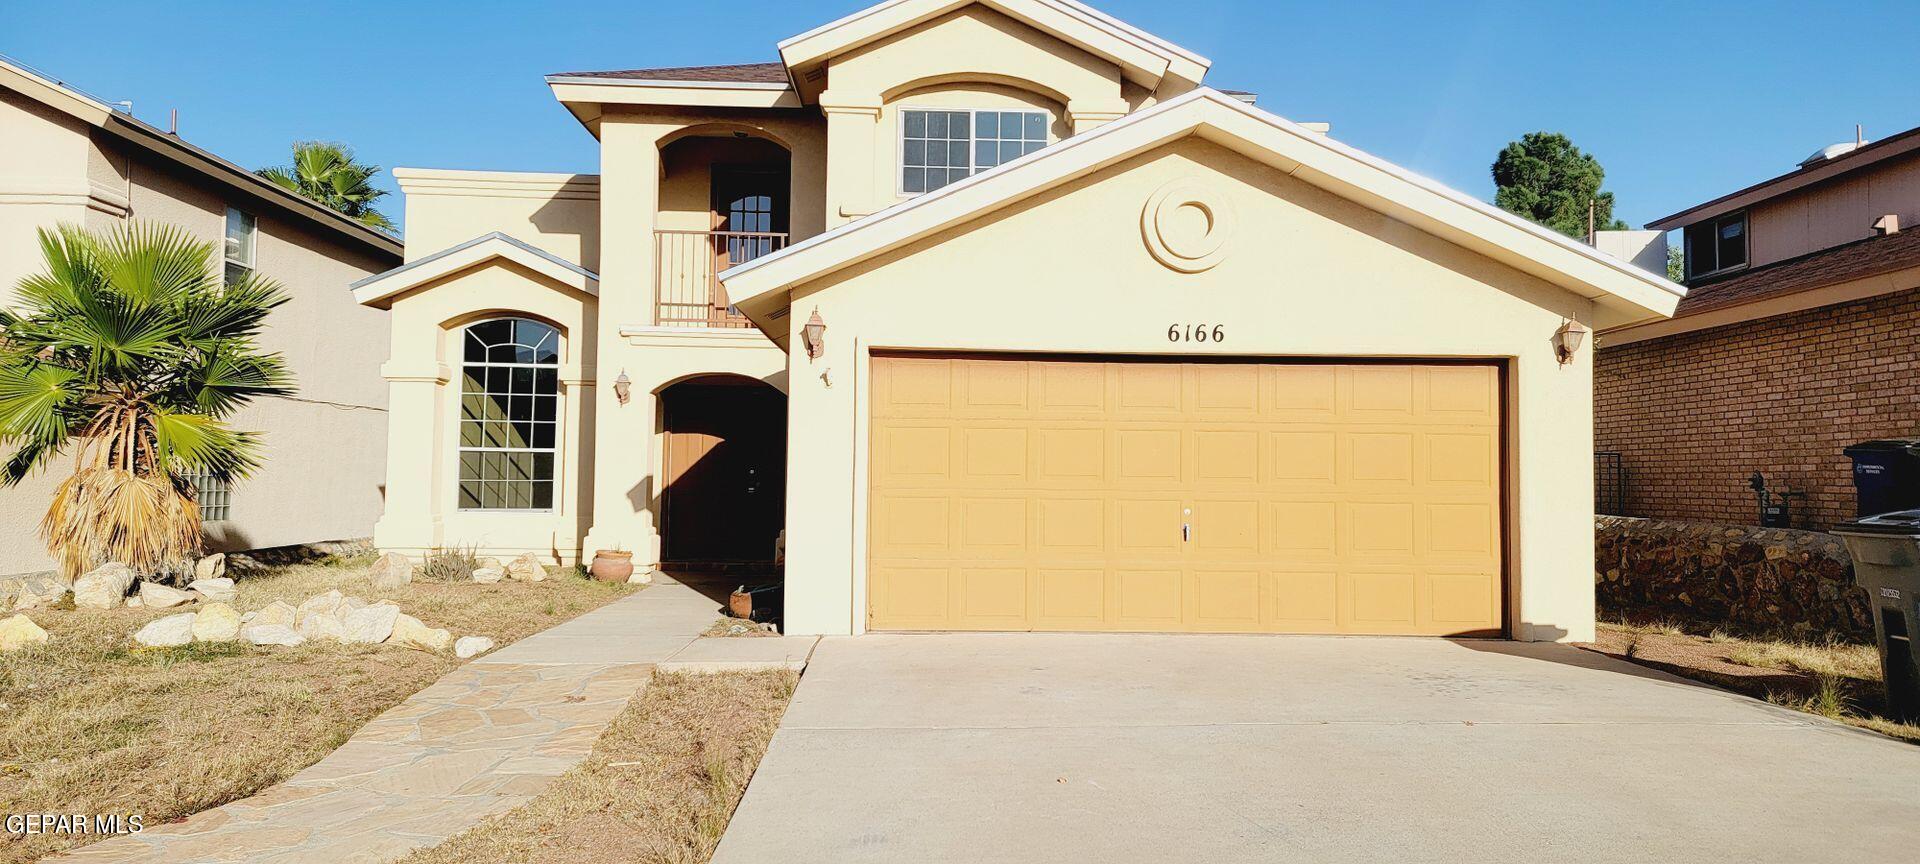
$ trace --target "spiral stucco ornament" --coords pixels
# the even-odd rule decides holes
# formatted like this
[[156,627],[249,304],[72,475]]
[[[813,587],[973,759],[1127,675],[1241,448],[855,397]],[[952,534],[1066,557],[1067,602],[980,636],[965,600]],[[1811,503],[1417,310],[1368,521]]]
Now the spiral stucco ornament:
[[1212,185],[1193,178],[1182,178],[1163,185],[1148,198],[1141,215],[1142,236],[1149,251],[1163,266],[1184,273],[1198,273],[1216,266],[1227,254],[1237,226],[1234,212],[1228,198]]

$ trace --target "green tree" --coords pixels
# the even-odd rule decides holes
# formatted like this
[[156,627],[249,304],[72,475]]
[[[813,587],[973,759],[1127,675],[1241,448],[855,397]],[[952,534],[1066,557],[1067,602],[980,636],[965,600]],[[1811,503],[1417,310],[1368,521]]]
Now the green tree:
[[1667,276],[1672,282],[1685,282],[1685,262],[1684,247],[1680,245],[1669,245],[1668,249],[1666,270]]
[[201,549],[201,524],[188,474],[204,474],[224,480],[247,476],[260,462],[257,434],[231,429],[226,420],[256,396],[292,393],[292,379],[280,355],[261,351],[255,341],[269,313],[288,299],[278,284],[252,273],[225,286],[215,248],[172,226],[132,223],[97,234],[69,225],[38,233],[45,270],[19,281],[17,307],[0,311],[0,442],[14,451],[0,468],[0,485],[9,487],[71,451],[74,472],[58,486],[40,531],[65,575],[74,576],[106,560],[120,561],[144,573],[180,572]]
[[261,168],[257,174],[293,192],[374,228],[390,231],[395,227],[386,216],[374,208],[374,203],[389,193],[371,186],[371,179],[381,171],[380,167],[356,162],[351,148],[339,143],[312,141],[294,142],[292,165]]
[[1579,150],[1564,134],[1536,131],[1506,145],[1490,168],[1496,185],[1495,203],[1500,207],[1572,237],[1584,239],[1587,235],[1590,200],[1593,206],[1594,226],[1600,230],[1625,229],[1627,224],[1613,218],[1613,194],[1601,190],[1605,171],[1594,157]]

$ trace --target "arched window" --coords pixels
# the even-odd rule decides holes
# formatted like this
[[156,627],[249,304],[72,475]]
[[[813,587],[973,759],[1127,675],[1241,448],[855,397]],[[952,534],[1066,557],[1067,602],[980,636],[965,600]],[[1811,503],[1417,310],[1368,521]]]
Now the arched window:
[[553,509],[558,433],[558,367],[559,333],[555,328],[536,321],[516,318],[485,321],[468,326],[463,333],[462,387],[459,450],[459,508],[463,510],[549,510]]

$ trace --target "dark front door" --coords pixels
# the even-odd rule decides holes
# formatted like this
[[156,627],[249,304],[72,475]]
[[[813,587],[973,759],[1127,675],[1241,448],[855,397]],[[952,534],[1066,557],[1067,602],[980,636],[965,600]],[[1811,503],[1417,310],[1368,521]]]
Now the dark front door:
[[682,383],[662,393],[666,446],[663,522],[663,557],[670,561],[771,561],[784,514],[786,403],[784,395],[762,384],[723,385]]

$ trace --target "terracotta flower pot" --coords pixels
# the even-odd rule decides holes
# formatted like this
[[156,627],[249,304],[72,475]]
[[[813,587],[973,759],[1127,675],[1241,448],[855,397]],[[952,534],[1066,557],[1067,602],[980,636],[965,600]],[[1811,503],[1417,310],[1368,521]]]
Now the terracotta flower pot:
[[625,583],[633,573],[632,553],[625,551],[598,550],[589,569],[592,576],[599,581]]

